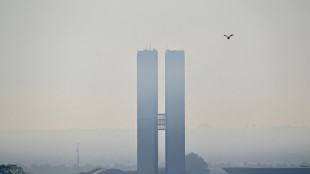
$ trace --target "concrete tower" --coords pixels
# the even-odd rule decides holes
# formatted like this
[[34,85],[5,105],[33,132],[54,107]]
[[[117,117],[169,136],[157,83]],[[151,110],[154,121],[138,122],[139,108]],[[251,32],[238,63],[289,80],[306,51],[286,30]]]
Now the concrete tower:
[[165,59],[165,94],[165,102],[166,114],[158,114],[158,52],[155,50],[145,50],[143,51],[139,51],[137,57],[137,115],[138,119],[137,127],[138,143],[137,156],[138,174],[158,174],[158,130],[162,130],[166,131],[166,174],[185,174],[185,58],[184,51],[167,51]]
[[158,104],[158,52],[155,50],[145,50],[143,51],[139,51],[137,55],[137,142],[137,164],[138,174],[157,174],[158,168],[158,135],[157,126]]
[[166,174],[185,174],[185,58],[184,51],[167,51],[165,58],[165,98],[166,120]]

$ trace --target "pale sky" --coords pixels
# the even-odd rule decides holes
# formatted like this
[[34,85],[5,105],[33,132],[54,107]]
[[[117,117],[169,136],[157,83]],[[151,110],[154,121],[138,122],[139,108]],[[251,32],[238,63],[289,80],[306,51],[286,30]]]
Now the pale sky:
[[[186,0],[92,0],[88,1],[74,0],[29,0],[25,1],[9,0],[0,0],[0,129],[66,129],[115,128],[136,128],[136,51],[146,49],[146,43],[151,42],[151,47],[157,49],[159,53],[159,112],[164,112],[164,54],[166,49],[184,49],[186,56],[186,127],[196,127],[205,122],[215,127],[268,127],[275,125],[310,126],[310,4],[309,0]],[[223,34],[235,34],[229,41]]]

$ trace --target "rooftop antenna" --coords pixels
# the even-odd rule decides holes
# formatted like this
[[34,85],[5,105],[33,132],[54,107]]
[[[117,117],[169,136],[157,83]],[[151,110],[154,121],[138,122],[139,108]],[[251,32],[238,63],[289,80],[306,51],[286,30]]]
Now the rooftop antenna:
[[80,174],[79,163],[79,143],[77,143],[77,174]]

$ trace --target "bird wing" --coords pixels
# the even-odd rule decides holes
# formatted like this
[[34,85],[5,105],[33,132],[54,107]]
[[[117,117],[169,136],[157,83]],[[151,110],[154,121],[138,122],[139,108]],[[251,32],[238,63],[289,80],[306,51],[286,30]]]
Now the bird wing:
[[229,37],[233,36],[233,35],[232,33]]
[[225,35],[223,36],[227,37],[229,36]]

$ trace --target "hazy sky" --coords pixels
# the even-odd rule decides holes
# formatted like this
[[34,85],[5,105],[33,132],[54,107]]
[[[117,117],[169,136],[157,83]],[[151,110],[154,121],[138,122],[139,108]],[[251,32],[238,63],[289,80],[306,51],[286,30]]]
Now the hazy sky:
[[[72,0],[29,0],[25,1],[9,0],[0,0],[0,129],[45,129],[94,128],[136,128],[136,51],[146,49],[146,42],[151,42],[151,46],[159,51],[159,112],[164,112],[164,54],[166,49],[184,49],[186,56],[186,127],[195,127],[203,123],[207,123],[216,127],[242,127],[251,126],[261,127],[288,124],[296,126],[310,126],[310,10],[310,1],[306,0],[190,0],[92,0],[88,1]],[[229,41],[223,34],[236,34]]]
[[[137,165],[137,138],[135,129],[77,129],[75,130],[24,130],[4,131],[0,130],[0,164],[16,163],[29,166],[32,164],[49,164],[54,165],[59,164],[63,164],[71,166],[76,163],[76,142],[80,142],[80,165],[88,164],[105,166],[114,164]],[[309,136],[310,128],[300,128],[285,126],[269,128],[211,128],[210,126],[204,125],[197,128],[186,128],[186,137],[185,150],[186,154],[194,152],[200,155],[208,162],[230,162],[233,164],[242,164],[246,161],[251,164],[290,163],[300,164],[304,161],[309,163],[310,159],[310,141]],[[164,147],[164,132],[159,131],[159,164],[161,165],[164,161],[165,154]]]

